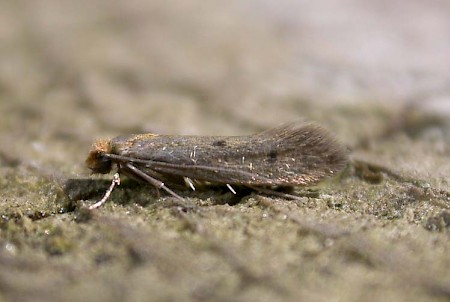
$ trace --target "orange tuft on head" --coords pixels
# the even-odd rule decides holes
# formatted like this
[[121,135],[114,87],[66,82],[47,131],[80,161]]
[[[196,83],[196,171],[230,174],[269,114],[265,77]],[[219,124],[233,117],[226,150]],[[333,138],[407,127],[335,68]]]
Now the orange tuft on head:
[[90,169],[95,173],[100,173],[105,174],[110,172],[112,163],[111,164],[111,160],[103,156],[103,155],[111,152],[111,141],[106,139],[97,139],[94,143],[90,152],[89,153],[87,158],[85,162],[88,168]]
[[94,143],[92,147],[92,151],[95,151],[103,153],[110,153],[111,151],[111,140],[107,139],[97,139]]

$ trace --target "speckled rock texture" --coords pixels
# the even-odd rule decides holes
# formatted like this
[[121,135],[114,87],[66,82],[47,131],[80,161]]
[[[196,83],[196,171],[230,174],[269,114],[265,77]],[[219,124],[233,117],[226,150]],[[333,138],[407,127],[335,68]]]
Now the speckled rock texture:
[[[34,1],[0,1],[0,301],[448,301],[450,297],[450,61],[450,6],[447,1],[293,1],[224,1],[170,0],[162,1],[52,0]],[[94,139],[136,133],[219,135],[245,135],[297,119],[314,120],[331,130],[350,150],[351,162],[341,174],[311,188],[296,187],[293,192],[302,198],[291,200],[251,192],[239,197],[223,188],[181,192],[189,206],[151,187],[124,178],[103,207],[93,211],[86,210],[107,191],[112,175],[91,175],[83,163]]]

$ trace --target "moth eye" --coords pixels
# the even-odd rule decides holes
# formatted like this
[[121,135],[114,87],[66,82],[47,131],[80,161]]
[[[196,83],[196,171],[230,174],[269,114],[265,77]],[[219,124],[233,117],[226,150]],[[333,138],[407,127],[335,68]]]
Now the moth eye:
[[92,170],[96,173],[106,174],[110,172],[112,165],[112,164],[111,160],[105,157],[100,154],[99,153],[96,159],[96,167]]
[[109,173],[112,167],[112,160],[104,156],[101,152],[94,151],[92,152],[91,152],[86,160],[86,163],[87,167],[93,171],[93,173],[98,173],[105,174]]

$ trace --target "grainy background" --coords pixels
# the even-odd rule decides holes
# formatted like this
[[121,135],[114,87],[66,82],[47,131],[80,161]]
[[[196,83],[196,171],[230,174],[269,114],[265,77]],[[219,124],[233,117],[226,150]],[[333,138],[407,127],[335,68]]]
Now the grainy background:
[[[418,1],[331,1],[217,1],[175,0],[133,1],[2,0],[0,4],[0,300],[23,301],[371,301],[447,301],[450,297],[450,59],[450,5],[447,0]],[[208,191],[187,195],[201,209],[181,213],[171,197],[156,197],[154,190],[127,182],[113,192],[110,202],[89,216],[81,207],[98,199],[107,187],[111,176],[91,177],[83,163],[93,139],[131,133],[150,132],[178,134],[225,135],[246,134],[300,118],[316,120],[332,130],[352,151],[352,162],[342,175],[315,188],[300,202],[253,195],[238,200],[225,191]]]

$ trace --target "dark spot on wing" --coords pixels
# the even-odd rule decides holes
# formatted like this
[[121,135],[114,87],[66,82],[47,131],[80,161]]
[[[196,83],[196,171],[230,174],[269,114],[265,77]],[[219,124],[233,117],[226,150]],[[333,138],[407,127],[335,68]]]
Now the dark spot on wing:
[[276,162],[278,154],[277,155],[277,151],[273,150],[269,152],[268,156],[269,162]]
[[212,144],[213,146],[217,146],[222,147],[226,146],[227,144],[225,140],[216,140],[218,141],[214,141]]

